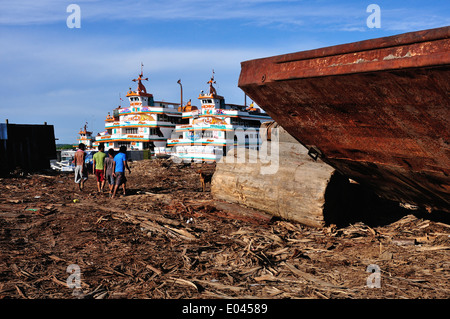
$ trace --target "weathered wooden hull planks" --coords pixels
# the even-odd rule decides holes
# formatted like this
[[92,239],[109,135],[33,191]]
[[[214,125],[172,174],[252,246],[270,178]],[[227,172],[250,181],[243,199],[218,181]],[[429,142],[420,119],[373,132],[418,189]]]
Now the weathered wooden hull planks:
[[450,211],[450,150],[449,146],[450,94],[450,26],[313,50],[242,62],[239,87],[302,144],[320,154],[322,160],[356,181],[369,186],[380,196],[399,201],[439,210]]

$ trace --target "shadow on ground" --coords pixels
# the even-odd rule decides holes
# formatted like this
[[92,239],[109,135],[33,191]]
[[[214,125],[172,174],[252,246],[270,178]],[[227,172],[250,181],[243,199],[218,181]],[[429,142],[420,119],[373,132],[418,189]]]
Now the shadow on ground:
[[332,178],[325,194],[324,218],[326,225],[334,224],[339,228],[344,227],[358,222],[362,222],[371,227],[384,226],[392,223],[408,215],[415,215],[416,217],[446,224],[450,224],[450,214],[442,211],[434,211],[430,213],[424,209],[419,208],[415,209],[408,209],[403,207],[397,202],[391,201],[380,197],[364,186],[359,184],[349,183],[347,178],[336,174]]

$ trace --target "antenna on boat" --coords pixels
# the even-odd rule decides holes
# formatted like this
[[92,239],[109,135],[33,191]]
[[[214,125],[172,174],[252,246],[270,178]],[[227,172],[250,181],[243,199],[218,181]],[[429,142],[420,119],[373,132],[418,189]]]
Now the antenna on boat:
[[180,102],[180,107],[183,107],[183,90],[181,82],[181,80],[180,78],[177,82],[180,86],[181,93],[179,94],[181,95]]

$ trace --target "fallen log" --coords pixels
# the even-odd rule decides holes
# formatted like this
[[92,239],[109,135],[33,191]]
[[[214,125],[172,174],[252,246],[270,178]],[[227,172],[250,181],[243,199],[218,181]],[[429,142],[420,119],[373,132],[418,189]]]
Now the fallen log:
[[[324,212],[326,192],[330,184],[342,183],[346,181],[333,178],[335,172],[334,168],[324,163],[319,159],[312,158],[305,147],[299,143],[280,126],[270,124],[270,141],[267,137],[261,145],[260,151],[245,149],[233,149],[217,163],[216,169],[212,180],[211,193],[214,198],[258,209],[279,217],[299,222],[309,226],[322,227],[325,223]],[[269,133],[263,134],[263,138],[269,136]],[[260,131],[265,131],[263,125]]]

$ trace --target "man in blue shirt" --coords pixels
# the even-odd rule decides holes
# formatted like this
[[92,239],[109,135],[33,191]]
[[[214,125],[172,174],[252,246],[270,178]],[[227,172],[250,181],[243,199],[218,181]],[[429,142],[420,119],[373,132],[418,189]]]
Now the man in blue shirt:
[[122,185],[123,190],[123,194],[126,195],[126,185],[125,168],[128,169],[129,173],[131,173],[131,171],[127,164],[126,151],[126,146],[121,146],[119,150],[119,152],[114,158],[113,173],[114,171],[113,175],[115,178],[115,183],[113,193],[111,198],[114,198],[117,190],[120,185]]

